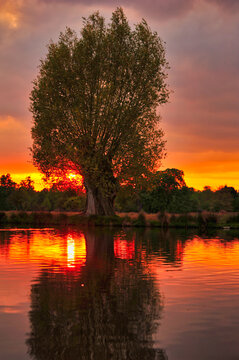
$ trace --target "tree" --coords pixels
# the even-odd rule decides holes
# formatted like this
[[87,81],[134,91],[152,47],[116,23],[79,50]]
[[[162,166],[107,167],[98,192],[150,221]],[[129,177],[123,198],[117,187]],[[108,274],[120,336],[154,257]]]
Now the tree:
[[16,192],[17,186],[17,185],[12,179],[10,174],[5,174],[7,175],[1,175],[0,180],[0,210],[10,210],[9,197]]
[[36,80],[30,97],[34,123],[32,130],[33,143],[32,150],[34,164],[49,178],[56,173],[72,170],[82,175],[87,194],[87,214],[112,214],[114,201],[120,183],[128,179],[135,179],[146,174],[160,164],[164,148],[163,132],[159,127],[158,105],[167,102],[169,92],[165,83],[168,66],[165,56],[164,44],[155,32],[151,30],[144,19],[132,31],[121,7],[112,14],[111,23],[106,25],[104,18],[97,12],[85,19],[80,37],[68,27],[65,32],[60,34],[59,42],[49,44],[46,58],[41,61],[39,74]]
[[12,189],[16,189],[16,185],[17,185],[12,179],[10,174],[5,174],[7,175],[1,175],[0,180],[0,186],[5,189],[12,190]]
[[169,168],[163,171],[157,171],[151,178],[151,186],[150,190],[144,189],[142,190],[140,195],[142,203],[143,209],[147,212],[151,213],[155,213],[159,211],[163,211],[168,210],[170,204],[174,198],[176,194],[180,192],[186,185],[184,178],[184,174],[182,170],[177,169],[173,168],[169,169]]
[[32,177],[28,176],[23,180],[21,180],[20,184],[20,188],[22,188],[28,191],[30,191],[34,190],[34,181],[30,178]]

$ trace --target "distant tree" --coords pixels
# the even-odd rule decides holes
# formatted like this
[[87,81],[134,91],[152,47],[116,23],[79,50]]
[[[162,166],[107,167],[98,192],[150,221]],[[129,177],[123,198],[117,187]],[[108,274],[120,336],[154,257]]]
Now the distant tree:
[[43,202],[41,204],[41,210],[49,211],[52,210],[51,202],[50,201],[48,196],[46,195],[44,198]]
[[234,198],[233,203],[233,211],[239,211],[239,194],[237,191],[237,196]]
[[121,7],[112,14],[111,24],[106,25],[103,17],[96,13],[85,19],[80,38],[69,28],[59,36],[59,42],[49,44],[47,58],[41,61],[40,70],[30,97],[34,123],[32,130],[33,143],[32,150],[34,164],[49,177],[56,171],[67,171],[72,170],[82,175],[87,193],[87,214],[112,214],[114,201],[120,182],[139,177],[154,169],[159,164],[163,154],[164,144],[162,131],[159,127],[159,116],[156,111],[159,105],[167,102],[169,92],[165,82],[168,65],[165,56],[164,44],[156,33],[152,32],[144,19],[132,31]]
[[17,184],[13,181],[10,174],[5,174],[7,175],[2,175],[0,178],[0,210],[9,210],[11,209],[11,205],[9,202],[9,197],[15,192],[17,188]]
[[30,210],[34,209],[34,205],[36,198],[36,194],[34,190],[34,181],[30,178],[32,177],[28,176],[17,185],[14,187],[14,191],[11,191],[11,192],[8,197],[8,206],[10,209],[19,210]]
[[26,190],[34,190],[34,182],[29,175],[28,177],[27,175],[26,179],[25,179],[21,181],[19,186],[20,188],[24,188]]
[[235,187],[229,187],[227,185],[219,187],[217,191],[216,192],[222,193],[226,193],[231,195],[234,198],[238,197],[237,196],[237,191],[233,188]]
[[168,168],[167,170],[161,171],[156,172],[155,177],[154,175],[153,181],[154,185],[162,188],[166,190],[167,191],[169,191],[182,188],[186,186],[186,184],[184,178],[184,172],[181,170],[174,168]]
[[197,199],[195,190],[186,186],[184,186],[178,190],[174,190],[170,199],[170,201],[168,205],[167,210],[172,213],[185,213],[198,211],[200,208],[198,199]]
[[16,182],[13,181],[10,174],[9,173],[5,175],[2,175],[0,178],[0,186],[6,189],[15,189],[17,185]]
[[221,187],[216,191],[215,192],[215,206],[214,211],[226,210],[227,211],[232,211],[234,206],[233,207],[234,200],[237,196],[237,194],[236,190],[232,187],[224,186],[225,187]]
[[215,194],[212,190],[210,186],[204,186],[204,188],[200,195],[199,200],[200,198],[200,204],[201,210],[205,210],[212,211],[214,210],[215,200]]
[[171,169],[167,169],[163,171],[159,171],[154,174],[151,178],[151,182],[152,190],[143,190],[140,195],[142,201],[142,205],[145,211],[154,213],[160,211],[168,210],[170,202],[174,199],[177,192],[184,187],[186,187],[186,184],[184,180],[184,175],[183,171],[178,169],[173,168]]

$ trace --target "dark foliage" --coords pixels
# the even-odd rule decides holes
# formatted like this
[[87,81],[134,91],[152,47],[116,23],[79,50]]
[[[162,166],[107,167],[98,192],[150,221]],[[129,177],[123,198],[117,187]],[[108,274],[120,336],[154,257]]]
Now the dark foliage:
[[139,211],[142,209],[148,213],[156,213],[160,212],[179,213],[199,212],[205,210],[214,212],[227,211],[239,211],[239,193],[232,187],[224,186],[214,191],[209,187],[205,187],[203,191],[198,191],[193,188],[187,187],[183,177],[184,176],[183,171],[176,169],[167,169],[164,171],[159,171],[154,174],[150,180],[150,186],[137,189],[133,186],[128,185],[122,186],[116,198],[115,205],[117,211],[122,212]]
[[0,211],[16,210],[21,211],[51,211],[55,210],[64,211],[83,211],[85,206],[85,195],[81,187],[80,189],[68,187],[68,189],[59,189],[54,183],[50,189],[44,189],[41,191],[34,191],[34,183],[29,176],[24,180],[21,181],[19,185],[12,181],[11,176],[8,174],[0,176]]
[[[205,211],[216,212],[224,211],[233,212],[239,212],[239,193],[232,187],[224,186],[213,192],[210,187],[205,187],[203,191],[198,191],[192,188],[187,187],[184,181],[182,171],[175,169],[169,169],[153,174],[148,187],[144,186],[138,188],[132,185],[122,185],[115,201],[115,210],[119,212],[139,212],[142,210],[147,213],[160,213],[162,217],[165,212],[182,214]],[[62,188],[53,184],[50,189],[44,189],[40,191],[35,191],[33,182],[29,176],[18,185],[10,178],[12,177],[9,174],[0,176],[0,212],[11,210],[16,210],[24,212],[29,211],[47,212],[52,211],[74,211],[83,212],[85,208],[86,197],[81,188],[74,187]],[[92,216],[92,220],[97,226],[97,222]],[[193,223],[189,221],[189,227]],[[200,219],[202,224],[204,219]],[[162,222],[160,217],[159,224]]]

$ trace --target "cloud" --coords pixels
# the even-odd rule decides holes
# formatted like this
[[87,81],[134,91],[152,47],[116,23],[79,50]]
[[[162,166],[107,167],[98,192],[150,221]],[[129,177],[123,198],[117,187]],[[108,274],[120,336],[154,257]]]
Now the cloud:
[[29,145],[29,128],[22,123],[22,122],[17,119],[10,116],[5,117],[0,117],[0,154],[1,162],[11,159],[25,158],[27,153],[29,153],[28,149]]
[[0,7],[0,24],[5,24],[8,28],[13,29],[18,27],[18,23],[20,14],[20,12],[22,5],[23,5],[22,0],[1,0]]
[[80,29],[81,17],[86,14],[79,7],[77,13],[72,12],[72,8],[65,5],[55,9],[55,5],[39,4],[37,0],[27,0],[23,1],[3,0],[0,10],[3,10],[3,15],[8,12],[17,17],[17,27],[11,27],[7,21],[0,21],[0,78],[1,76],[0,89],[1,94],[0,101],[0,115],[5,116],[11,115],[15,117],[19,116],[29,121],[30,115],[28,111],[29,103],[29,96],[32,86],[32,82],[37,74],[37,67],[41,59],[47,51],[46,46],[52,37],[55,41],[58,38],[60,31],[63,31],[67,25],[77,25]]
[[168,1],[162,0],[145,2],[133,0],[112,1],[108,0],[0,0],[0,93],[0,158],[2,166],[7,163],[20,164],[18,170],[30,159],[28,148],[31,143],[30,130],[29,95],[32,86],[31,82],[37,75],[37,66],[46,53],[46,45],[50,39],[56,40],[60,32],[68,25],[78,31],[81,27],[82,16],[87,16],[97,9],[108,18],[117,5],[123,6],[132,25],[144,16],[152,28],[157,31],[166,43],[167,56],[171,67],[169,74],[169,83],[174,92],[171,96],[171,103],[164,106],[160,111],[163,116],[162,125],[166,131],[170,166],[183,168],[183,163],[187,172],[192,168],[192,174],[204,166],[197,160],[201,157],[206,160],[208,152],[212,151],[214,155],[205,171],[219,160],[226,165],[226,160],[220,153],[232,154],[237,152],[238,146],[237,134],[239,133],[239,105],[238,101],[239,85],[239,55],[238,40],[239,24],[238,13],[239,1],[221,0],[174,0]]
[[[147,2],[143,0],[120,0],[122,1],[114,0],[38,0],[40,3],[55,4],[61,3],[75,5],[82,5],[90,7],[94,7],[100,10],[102,6],[106,6],[111,8],[115,8],[118,6],[134,9],[145,16],[145,14],[154,18],[159,19],[162,21],[170,19],[170,18],[179,17],[186,14],[195,8],[193,7],[203,2],[200,0],[157,0],[148,0]],[[217,7],[223,11],[234,12],[239,10],[239,4],[238,0],[204,0],[204,2]]]
[[90,7],[94,6],[96,10],[100,10],[102,6],[107,6],[111,8],[115,8],[119,6],[134,9],[143,14],[144,17],[146,14],[162,20],[170,18],[184,14],[192,8],[195,0],[166,0],[149,0],[146,2],[143,0],[121,0],[120,2],[117,0],[39,0],[40,3],[53,3],[57,4],[62,3],[76,5],[82,5]]
[[220,6],[222,10],[226,10],[230,12],[238,11],[239,9],[239,4],[238,0],[207,0],[208,2]]
[[23,125],[16,119],[10,116],[6,116],[8,117],[0,117],[0,131],[13,130],[13,129],[17,131],[21,130],[23,129]]
[[171,103],[166,105],[161,111],[163,116],[163,126],[166,131],[166,137],[168,141],[168,153],[183,150],[188,153],[199,153],[203,150],[224,151],[236,151],[238,147],[237,135],[239,131],[239,105],[238,101],[239,85],[238,79],[239,73],[239,49],[237,45],[238,40],[239,22],[234,17],[230,18],[218,17],[218,13],[216,8],[204,3],[203,7],[198,8],[189,16],[183,20],[174,21],[173,30],[169,24],[164,26],[164,36],[167,42],[168,56],[171,67],[169,82],[174,92],[171,97]]

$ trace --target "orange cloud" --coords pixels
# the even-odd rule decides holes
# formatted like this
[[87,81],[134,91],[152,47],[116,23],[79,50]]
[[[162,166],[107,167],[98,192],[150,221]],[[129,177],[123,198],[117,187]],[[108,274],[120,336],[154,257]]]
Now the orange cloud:
[[[202,189],[205,184],[214,187],[227,184],[239,189],[238,135],[239,127],[238,116],[239,112],[238,93],[239,89],[238,76],[239,63],[238,36],[238,5],[236,0],[196,0],[168,1],[162,0],[145,2],[124,0],[126,13],[132,25],[143,16],[167,43],[166,47],[170,66],[169,77],[170,86],[173,91],[169,104],[160,109],[163,119],[162,125],[166,134],[168,158],[164,162],[164,167],[174,167],[184,170],[187,185]],[[108,19],[116,5],[116,0],[89,1],[79,0],[0,0],[0,67],[1,75],[0,92],[0,174],[10,172],[17,182],[29,174],[40,183],[41,176],[31,163],[31,157],[28,150],[32,142],[30,135],[30,118],[27,109],[29,105],[29,95],[31,88],[31,81],[36,77],[38,60],[44,56],[50,38],[56,40],[60,31],[64,31],[66,25],[79,30],[82,16],[87,16],[98,8]]]
[[23,1],[21,0],[1,0],[0,5],[0,23],[5,24],[10,28],[14,29],[18,27],[19,26],[20,12],[21,6],[23,5]]

